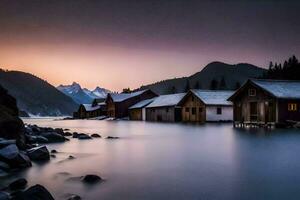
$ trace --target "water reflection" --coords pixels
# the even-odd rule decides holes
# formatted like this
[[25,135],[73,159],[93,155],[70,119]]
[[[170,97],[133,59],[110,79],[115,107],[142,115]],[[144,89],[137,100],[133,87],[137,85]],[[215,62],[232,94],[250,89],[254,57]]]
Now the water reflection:
[[[106,200],[119,199],[226,199],[300,199],[300,176],[297,172],[300,166],[298,155],[300,151],[300,137],[298,130],[233,129],[231,124],[211,124],[203,125],[137,122],[117,121],[95,121],[83,120],[55,121],[47,119],[38,120],[25,120],[27,122],[45,126],[68,128],[72,131],[91,133],[98,133],[102,135],[102,139],[84,140],[72,139],[68,142],[61,144],[52,144],[47,147],[51,150],[55,148],[58,152],[56,158],[52,158],[48,163],[41,165],[35,163],[33,167],[16,175],[27,178],[30,185],[38,183],[45,185],[54,195],[58,199],[65,199],[66,195],[75,193],[86,199],[102,199]],[[98,174],[106,180],[103,184],[98,184],[93,187],[88,187],[79,181],[66,181],[71,177],[79,177],[87,174]],[[120,140],[107,140],[103,137],[110,136],[120,136]],[[68,155],[74,155],[76,159],[68,160]]]

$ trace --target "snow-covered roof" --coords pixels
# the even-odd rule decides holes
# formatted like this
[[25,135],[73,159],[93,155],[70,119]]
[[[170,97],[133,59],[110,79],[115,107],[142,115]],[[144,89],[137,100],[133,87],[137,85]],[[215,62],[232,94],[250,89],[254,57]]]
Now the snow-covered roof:
[[175,106],[178,104],[185,95],[187,93],[178,93],[176,94],[162,95],[155,98],[155,100],[147,106],[145,107],[149,108],[158,107]]
[[82,104],[84,107],[86,111],[94,111],[100,108],[101,106],[100,105],[94,106],[91,105],[93,104]]
[[296,81],[278,80],[251,80],[253,83],[262,88],[273,95],[274,96],[278,98],[293,99],[300,99],[300,81]]
[[140,91],[129,93],[110,93],[110,95],[112,98],[114,102],[121,102],[130,98],[141,95],[142,94],[148,90],[142,90]]
[[201,90],[192,89],[191,92],[192,92],[207,105],[232,105],[232,102],[226,100],[233,95],[234,91],[218,90]]
[[148,105],[154,101],[156,97],[155,98],[143,100],[137,103],[130,107],[128,108],[131,109],[135,109],[142,108]]

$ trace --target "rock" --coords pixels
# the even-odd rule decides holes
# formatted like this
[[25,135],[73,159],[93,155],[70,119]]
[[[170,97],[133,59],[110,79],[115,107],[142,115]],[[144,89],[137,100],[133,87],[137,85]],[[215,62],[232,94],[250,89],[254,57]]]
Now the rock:
[[51,153],[58,153],[57,150],[53,149],[52,151],[51,149]]
[[8,186],[10,190],[18,190],[23,189],[25,188],[27,184],[27,180],[23,178],[19,178],[21,179],[18,179],[9,184],[9,186]]
[[49,140],[46,138],[42,136],[27,136],[29,142],[32,143],[41,143],[39,144],[49,143]]
[[0,191],[0,200],[9,200],[10,198],[9,194],[3,191]]
[[75,159],[75,157],[71,155],[69,155],[68,159],[72,159],[70,160]]
[[67,136],[72,136],[73,134],[69,132],[64,132],[64,134],[62,135]]
[[[0,169],[0,177],[4,177],[9,175],[8,172],[2,169]],[[1,200],[1,197],[0,199]]]
[[107,136],[106,139],[119,139],[119,137],[109,136]]
[[41,133],[42,134],[40,135],[46,138],[47,138],[50,143],[55,142],[64,142],[66,140],[65,137],[55,132],[45,132]]
[[64,133],[63,129],[61,128],[55,128],[54,131],[55,132],[61,135],[65,134]]
[[53,154],[49,155],[53,158],[56,158],[56,155]]
[[5,162],[5,163],[9,164],[10,167],[15,168],[20,168],[29,167],[31,166],[31,162],[27,155],[24,153],[19,151],[19,150],[15,144],[10,144],[12,145],[7,146],[4,148],[0,149],[0,160]]
[[20,193],[17,193],[15,197],[12,199],[19,200],[54,200],[53,196],[50,193],[46,188],[40,185],[36,185],[31,187],[25,191]]
[[78,139],[82,140],[83,139],[91,139],[93,138],[88,135],[83,133],[79,133],[81,134],[78,134]]
[[96,138],[100,138],[102,137],[98,134],[95,133],[90,136]]
[[38,146],[40,147],[36,147],[28,150],[27,153],[30,159],[36,161],[41,161],[48,160],[50,159],[50,155],[48,150],[46,146]]
[[11,144],[16,144],[16,140],[10,139],[12,140],[7,140],[3,139],[1,140],[0,141],[0,148],[6,147],[7,146]]
[[71,194],[68,198],[67,196],[67,200],[81,200],[81,197],[77,195],[73,194]]
[[0,169],[1,169],[5,171],[9,171],[10,169],[9,165],[7,163],[0,161]]
[[82,181],[86,183],[93,184],[97,183],[103,180],[102,178],[96,175],[90,174],[89,175],[85,175],[82,179]]
[[73,132],[73,138],[78,138],[78,133],[77,132]]

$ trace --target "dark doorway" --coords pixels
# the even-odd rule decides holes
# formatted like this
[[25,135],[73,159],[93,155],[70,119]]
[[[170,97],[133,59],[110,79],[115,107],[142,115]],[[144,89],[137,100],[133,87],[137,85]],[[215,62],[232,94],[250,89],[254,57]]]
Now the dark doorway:
[[250,121],[257,121],[258,119],[258,108],[257,104],[258,106],[257,102],[250,102]]

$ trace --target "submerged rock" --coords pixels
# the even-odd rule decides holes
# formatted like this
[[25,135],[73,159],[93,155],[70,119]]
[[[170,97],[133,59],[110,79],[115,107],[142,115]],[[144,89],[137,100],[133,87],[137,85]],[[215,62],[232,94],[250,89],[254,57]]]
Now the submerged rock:
[[67,199],[68,200],[81,200],[81,197],[77,195],[73,194],[72,194],[68,196]]
[[109,136],[107,136],[106,139],[119,139],[119,137]]
[[36,147],[31,149],[27,151],[27,153],[30,159],[36,161],[41,161],[48,160],[50,159],[50,155],[48,150],[46,146],[39,146],[41,147]]
[[100,138],[102,137],[98,134],[95,133],[90,136],[96,138]]
[[5,171],[9,171],[10,169],[9,165],[7,163],[0,161],[0,169],[1,169]]
[[63,136],[55,132],[43,132],[45,133],[41,133],[41,135],[49,140],[49,142],[62,142],[66,141],[66,138]]
[[19,178],[21,179],[18,179],[9,184],[9,186],[8,186],[10,190],[16,190],[23,189],[25,188],[27,184],[27,180],[23,178]]
[[63,135],[66,136],[72,136],[73,134],[69,132],[64,132]]
[[84,175],[86,176],[82,177],[82,181],[89,184],[94,184],[99,182],[103,180],[102,178],[96,175],[91,174],[87,174],[89,175]]
[[54,153],[58,153],[57,150],[53,149],[52,151],[51,149],[51,153],[56,154]]
[[50,193],[46,188],[38,184],[38,185],[33,186],[28,189],[27,190],[23,192],[17,193],[13,199],[16,200],[54,200],[53,196]]
[[83,133],[80,134],[78,134],[78,139],[82,139],[80,140],[85,139],[91,139],[93,138],[88,135]]
[[75,159],[75,157],[71,155],[69,155],[68,159],[73,160],[71,159]]
[[73,138],[78,138],[78,133],[76,132],[73,133]]

